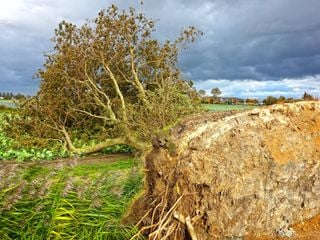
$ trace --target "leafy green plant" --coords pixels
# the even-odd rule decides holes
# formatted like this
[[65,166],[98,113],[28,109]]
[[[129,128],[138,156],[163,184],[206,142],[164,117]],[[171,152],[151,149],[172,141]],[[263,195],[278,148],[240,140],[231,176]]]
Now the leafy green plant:
[[17,113],[8,111],[10,112],[0,112],[0,160],[16,160],[20,162],[28,160],[51,160],[60,157],[67,157],[67,152],[62,149],[55,150],[53,149],[31,147],[17,147],[16,140],[7,136],[6,135],[3,130],[8,124],[8,120],[14,117]]
[[[17,140],[7,136],[3,130],[8,124],[8,120],[12,119],[12,118],[17,116],[18,112],[12,112],[0,112],[0,160],[15,160],[19,162],[27,161],[29,160],[33,161],[44,160],[52,160],[57,158],[61,158],[68,157],[69,153],[63,149],[61,145],[56,145],[52,144],[47,146],[46,148],[42,147],[36,147],[32,145],[26,146],[21,146]],[[121,144],[116,145],[105,148],[100,151],[101,154],[131,153],[135,150],[133,148],[127,145]],[[88,141],[86,142],[82,139],[75,139],[76,144],[80,146],[92,146],[96,144],[95,140]]]

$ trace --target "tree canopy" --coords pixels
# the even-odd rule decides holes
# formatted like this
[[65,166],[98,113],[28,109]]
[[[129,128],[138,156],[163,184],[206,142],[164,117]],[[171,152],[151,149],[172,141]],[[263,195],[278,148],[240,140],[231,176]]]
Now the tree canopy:
[[201,95],[199,96],[205,96],[206,93],[205,90],[200,90],[197,92]]
[[[21,107],[21,116],[17,125],[32,136],[37,136],[43,139],[63,142],[68,150],[78,153],[90,153],[113,144],[128,144],[140,150],[144,150],[150,147],[150,139],[167,126],[174,123],[177,119],[195,111],[195,106],[192,100],[193,96],[197,95],[187,82],[181,79],[177,61],[179,51],[191,43],[200,32],[194,27],[185,28],[177,40],[160,42],[151,35],[155,30],[155,21],[136,11],[132,8],[128,11],[122,11],[113,5],[106,10],[102,10],[93,21],[88,21],[80,27],[65,21],[61,22],[55,31],[53,51],[45,55],[46,59],[44,66],[37,74],[41,81],[40,89],[36,96],[25,102]],[[86,139],[90,146],[75,143],[80,139]]]
[[302,97],[303,100],[308,100],[306,101],[315,100],[315,99],[312,95],[307,93],[308,92],[304,92],[303,96]]
[[216,98],[220,95],[221,95],[222,92],[221,91],[219,88],[214,88],[211,90],[211,94],[212,94],[214,98]]

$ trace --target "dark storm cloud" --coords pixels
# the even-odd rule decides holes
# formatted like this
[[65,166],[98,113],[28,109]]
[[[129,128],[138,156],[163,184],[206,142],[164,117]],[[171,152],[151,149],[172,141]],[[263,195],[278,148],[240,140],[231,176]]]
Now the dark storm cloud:
[[72,5],[70,1],[66,2],[61,0],[56,1],[34,0],[21,0],[9,1],[5,0],[0,3],[0,29],[1,33],[0,38],[0,92],[19,92],[27,94],[32,94],[36,92],[39,84],[38,80],[33,78],[36,72],[42,65],[44,61],[43,52],[47,52],[51,50],[52,46],[50,39],[53,35],[54,29],[61,20],[65,19],[80,24],[84,22],[86,18],[90,18],[96,14],[98,10],[104,6],[101,1],[86,1],[88,0],[74,1]]
[[[209,36],[205,36],[193,51],[193,61],[188,58],[188,54],[185,54],[182,59],[182,65],[184,70],[189,72],[191,76],[197,76],[197,78],[205,80],[209,78],[242,79],[255,79],[262,80],[300,77],[307,75],[313,75],[319,73],[319,65],[320,50],[319,46],[320,34],[320,20],[317,16],[317,9],[320,9],[320,1],[282,1],[234,1],[230,6],[226,6],[216,9],[213,7],[210,15],[213,21],[204,26],[204,33],[209,32]],[[201,44],[205,44],[206,48],[202,49]],[[193,66],[193,62],[198,63]]]
[[[258,81],[282,81],[290,79],[304,82],[303,77],[311,78],[313,84],[320,84],[318,78],[320,71],[320,19],[318,15],[320,4],[319,0],[271,0],[267,1],[257,0],[205,0],[201,1],[181,0],[145,0],[143,6],[139,6],[139,1],[119,0],[113,1],[83,0],[79,1],[47,0],[38,1],[34,0],[16,0],[11,4],[12,16],[0,14],[0,31],[6,33],[0,37],[0,92],[4,89],[34,92],[38,85],[37,81],[30,78],[43,62],[42,52],[50,50],[51,45],[48,40],[52,35],[54,28],[63,18],[81,24],[85,19],[94,17],[99,9],[107,6],[112,2],[122,8],[133,6],[140,12],[141,8],[147,15],[155,19],[159,19],[155,36],[161,40],[176,38],[182,27],[192,25],[197,27],[205,33],[189,50],[183,52],[180,58],[180,65],[185,76],[199,82],[199,86],[210,87],[203,82],[211,80],[220,79],[239,81],[248,84],[247,79]],[[276,85],[288,92],[293,90],[282,85]],[[220,82],[211,82],[218,86]]]

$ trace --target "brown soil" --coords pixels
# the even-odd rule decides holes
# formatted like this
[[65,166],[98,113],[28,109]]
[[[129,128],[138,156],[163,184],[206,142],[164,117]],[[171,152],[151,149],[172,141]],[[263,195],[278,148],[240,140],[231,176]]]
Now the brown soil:
[[207,114],[187,119],[172,130],[171,136],[154,142],[154,150],[146,157],[146,171],[145,194],[132,205],[132,213],[126,220],[133,222],[138,221],[144,232],[151,239],[197,239],[205,240],[218,239],[284,239],[289,236],[293,239],[320,239],[318,235],[320,217],[316,216],[320,211],[320,102],[301,102],[293,104],[285,104],[238,113]]
[[258,237],[253,235],[249,235],[244,238],[244,240],[290,240],[288,239],[297,240],[319,240],[320,238],[320,214],[319,214],[314,217],[308,220],[303,221],[299,223],[294,224],[292,227],[295,231],[295,235],[294,236],[290,238],[286,237],[281,237],[273,235],[274,236],[262,236]]

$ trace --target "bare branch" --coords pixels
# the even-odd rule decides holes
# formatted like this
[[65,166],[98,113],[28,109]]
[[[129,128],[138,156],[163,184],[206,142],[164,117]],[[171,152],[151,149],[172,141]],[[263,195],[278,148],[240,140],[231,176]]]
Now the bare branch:
[[118,96],[119,96],[121,103],[122,110],[123,116],[124,121],[127,121],[127,111],[125,102],[124,97],[120,89],[116,78],[113,73],[109,67],[104,61],[102,57],[101,55],[103,66],[105,70],[109,75],[111,79],[112,80],[116,91]]
[[133,48],[130,48],[130,52],[131,66],[131,70],[134,77],[134,84],[139,92],[141,96],[141,97],[145,102],[146,100],[146,94],[144,88],[139,79],[137,71],[135,65],[134,60],[135,56],[134,53]]

